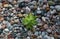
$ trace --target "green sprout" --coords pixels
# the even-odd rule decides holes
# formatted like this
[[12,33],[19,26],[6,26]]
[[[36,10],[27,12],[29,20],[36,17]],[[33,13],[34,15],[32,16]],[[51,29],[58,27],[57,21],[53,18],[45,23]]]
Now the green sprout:
[[24,24],[27,29],[30,30],[34,27],[33,26],[37,24],[36,17],[37,16],[35,16],[31,13],[27,15],[26,14],[25,18],[22,19],[22,24]]

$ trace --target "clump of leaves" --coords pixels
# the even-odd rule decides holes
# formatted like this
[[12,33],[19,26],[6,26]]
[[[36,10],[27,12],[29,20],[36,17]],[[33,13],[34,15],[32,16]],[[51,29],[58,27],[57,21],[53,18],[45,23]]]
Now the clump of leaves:
[[25,27],[29,30],[30,30],[34,27],[33,26],[37,24],[36,17],[37,16],[35,16],[31,13],[27,15],[26,14],[25,18],[22,19],[22,24],[27,25]]

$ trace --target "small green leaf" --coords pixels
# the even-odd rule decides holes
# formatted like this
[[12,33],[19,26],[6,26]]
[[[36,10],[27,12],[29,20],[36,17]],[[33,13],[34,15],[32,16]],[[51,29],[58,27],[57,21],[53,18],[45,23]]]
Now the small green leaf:
[[36,17],[37,16],[35,16],[31,13],[29,14],[26,16],[24,16],[26,17],[22,19],[22,23],[27,26],[25,27],[29,30],[30,30],[34,27],[33,26],[37,24]]

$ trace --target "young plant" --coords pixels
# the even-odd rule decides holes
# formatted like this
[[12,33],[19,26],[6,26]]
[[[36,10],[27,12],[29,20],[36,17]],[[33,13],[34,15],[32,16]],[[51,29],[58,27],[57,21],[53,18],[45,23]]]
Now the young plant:
[[28,30],[32,30],[33,26],[37,24],[36,17],[37,16],[35,16],[31,13],[27,15],[26,14],[25,18],[22,19],[22,24],[24,24],[27,29]]

